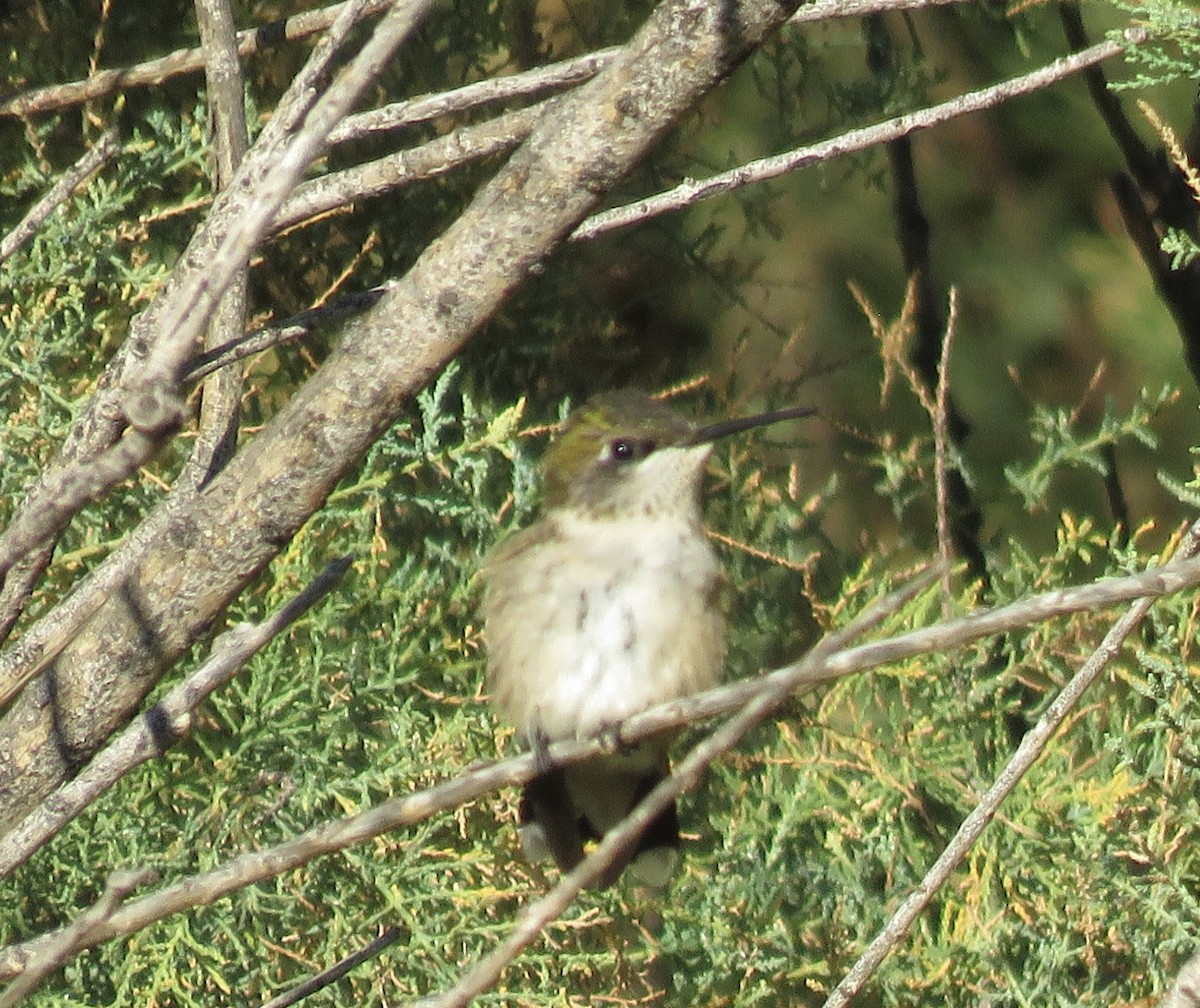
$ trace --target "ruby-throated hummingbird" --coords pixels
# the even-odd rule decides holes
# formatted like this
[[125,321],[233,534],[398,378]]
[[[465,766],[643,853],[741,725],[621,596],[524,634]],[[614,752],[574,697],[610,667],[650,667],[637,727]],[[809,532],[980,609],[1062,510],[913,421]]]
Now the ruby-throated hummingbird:
[[[718,598],[722,572],[701,524],[700,483],[714,440],[738,431],[814,413],[801,407],[698,427],[642,392],[629,389],[596,395],[570,417],[543,459],[544,514],[538,521],[499,544],[485,559],[482,612],[488,655],[488,686],[494,708],[537,749],[552,741],[592,736],[651,706],[713,687],[723,670],[725,620]],[[668,773],[668,738],[657,737],[609,755],[541,773],[526,785],[520,808],[521,842],[531,860],[551,855],[564,872],[580,862],[585,841],[599,839]],[[664,885],[673,873],[679,846],[678,820],[673,806],[657,818],[601,882],[609,885],[631,861],[636,875],[650,885]]]

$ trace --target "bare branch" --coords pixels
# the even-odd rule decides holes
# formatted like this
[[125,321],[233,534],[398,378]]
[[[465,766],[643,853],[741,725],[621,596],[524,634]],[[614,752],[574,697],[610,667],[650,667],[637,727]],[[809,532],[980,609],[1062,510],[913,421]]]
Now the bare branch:
[[[1115,173],[1110,184],[1129,235],[1141,257],[1164,304],[1171,313],[1183,344],[1186,362],[1195,382],[1200,383],[1200,264],[1195,261],[1176,266],[1161,248],[1161,235],[1172,227],[1194,235],[1200,218],[1195,199],[1174,163],[1160,156],[1143,142],[1126,114],[1118,96],[1110,88],[1101,67],[1093,67],[1085,75],[1090,96],[1105,125],[1124,157],[1129,174]],[[1059,13],[1068,42],[1078,50],[1089,42],[1078,3],[1071,2],[1059,3]]]
[[[256,155],[244,161],[233,184],[221,193],[222,200],[193,239],[158,300],[135,320],[122,354],[113,361],[59,456],[43,471],[0,538],[0,578],[26,553],[53,543],[76,511],[142,466],[179,426],[184,412],[170,362],[187,354],[212,315],[216,301],[248,258],[248,249],[226,248],[220,287],[210,286],[208,272],[220,247],[223,227],[245,237],[254,231],[253,221],[241,209],[241,200],[255,201],[266,177],[289,189],[303,165],[272,175],[277,145],[308,112],[314,100],[315,85],[328,68],[338,46],[351,29],[366,0],[349,0],[290,86],[254,148]],[[307,127],[295,141],[314,144],[332,125],[328,122]],[[342,101],[353,100],[345,84],[340,91]],[[178,329],[181,314],[186,320],[186,332]],[[134,428],[120,436],[126,422]],[[294,143],[289,149],[302,155]],[[386,18],[381,26],[396,23]]]
[[5,836],[0,852],[0,879],[7,876],[133,768],[163,753],[190,731],[193,712],[207,696],[230,680],[250,658],[336,587],[353,560],[347,555],[329,563],[304,590],[258,625],[242,624],[232,628],[214,642],[208,660],[120,733],[80,774],[65,784]]
[[[1141,623],[1153,603],[1152,597],[1137,599],[1109,630],[1101,643],[1026,734],[1006,765],[915,889],[900,905],[884,927],[826,999],[825,1008],[843,1008],[858,993],[886,956],[899,942],[995,816],[1001,804],[1040,756],[1046,745],[1085,692],[1117,654],[1127,637]],[[1185,566],[1200,546],[1200,521],[1189,529],[1179,549],[1179,566]]]
[[620,51],[620,47],[611,47],[560,62],[510,75],[475,82],[446,92],[420,96],[350,116],[330,133],[329,143],[334,145],[398,129],[445,115],[467,111],[488,104],[541,95],[579,84],[593,77],[613,60]]
[[[81,81],[38,88],[0,98],[0,116],[27,117],[78,104],[121,90],[154,85],[173,77],[203,69],[204,57],[201,47],[177,51],[135,66],[101,71]],[[593,75],[618,51],[611,48],[558,64],[557,69],[541,68],[527,72],[534,76],[549,71],[543,81],[528,80],[510,92],[501,84],[494,93],[486,92],[462,105],[453,103],[441,110],[421,114],[417,121],[485,102],[495,101],[571,84]],[[319,32],[329,27],[346,6],[345,2],[237,33],[237,50],[242,57]],[[856,17],[882,10],[912,9],[937,4],[959,3],[963,0],[819,0],[802,8],[793,18],[793,23],[806,23],[833,17]],[[369,0],[358,16],[364,19],[386,10],[394,0]],[[389,126],[371,126],[367,128],[394,128],[407,123],[397,122]],[[348,138],[344,133],[330,142],[338,143]],[[585,68],[589,61],[595,64],[589,73]],[[524,75],[516,74],[505,80],[513,80]],[[410,113],[398,113],[398,120]]]
[[131,475],[157,452],[164,437],[178,429],[182,419],[182,405],[175,396],[146,388],[138,400],[136,409],[131,406],[127,413],[134,426],[100,458],[55,473],[40,484],[37,494],[23,503],[21,510],[0,537],[0,577],[4,577],[16,561],[30,551],[55,538],[82,507]]
[[[1109,86],[1103,70],[1097,65],[1084,70],[1084,78],[1091,99],[1139,184],[1154,189],[1161,176],[1161,168],[1149,147],[1142,141],[1125,113],[1119,98]],[[1080,5],[1072,0],[1058,4],[1058,10],[1068,43],[1073,51],[1084,51],[1091,43],[1084,28]]]
[[964,0],[933,0],[929,3],[924,0],[816,0],[801,7],[788,21],[791,25],[816,22],[832,18],[853,17],[865,17],[872,14],[894,11],[910,10],[934,6],[953,5],[964,2]]
[[[610,47],[577,57],[510,75],[476,82],[447,92],[417,97],[349,117],[330,134],[330,144],[335,145],[378,133],[390,131],[449,114],[467,111],[487,104],[540,95],[582,83],[592,77],[610,63],[620,51],[620,47]],[[860,17],[873,13],[961,3],[965,0],[817,0],[802,6],[788,22],[795,25],[837,18]]]
[[[26,117],[85,102],[121,90],[158,84],[172,77],[201,70],[204,65],[204,52],[201,47],[177,51],[136,66],[99,71],[85,80],[39,88],[0,98],[0,116]],[[284,42],[302,38],[328,28],[348,5],[349,0],[328,7],[298,14],[290,18],[237,33],[237,49],[241,56],[251,55]],[[368,0],[357,16],[361,19],[377,14],[390,7],[394,0]]]
[[139,870],[119,870],[110,875],[101,898],[67,927],[59,932],[28,961],[23,972],[0,995],[0,1008],[11,1008],[35,989],[44,978],[67,962],[79,951],[93,944],[90,936],[96,928],[101,927],[110,919],[125,898],[137,888],[153,881],[156,876],[152,869],[144,868]]
[[966,114],[990,108],[1016,97],[1042,89],[1087,67],[1119,54],[1128,46],[1144,42],[1148,34],[1140,28],[1130,28],[1125,31],[1125,42],[1105,41],[1028,73],[980,90],[969,92],[943,103],[844,134],[836,138],[751,162],[702,181],[688,180],[676,187],[654,196],[595,214],[582,223],[570,236],[572,241],[588,240],[613,230],[650,219],[661,214],[678,210],[756,182],[766,181],[817,162],[891,141]]
[[443,175],[467,163],[510,150],[522,142],[529,134],[543,110],[541,105],[507,113],[480,124],[464,126],[418,147],[399,151],[368,163],[359,165],[299,184],[270,223],[271,231],[279,231],[315,216],[359,199],[378,196],[415,182]]
[[[182,420],[182,404],[176,391],[176,374],[210,319],[218,299],[247,260],[250,248],[332,127],[356,99],[382,61],[414,25],[431,0],[419,0],[389,14],[346,72],[314,105],[315,86],[368,0],[350,0],[289,88],[271,120],[202,228],[197,232],[159,299],[135,321],[126,350],[109,368],[99,390],[60,455],[29,492],[0,541],[0,577],[24,554],[54,541],[78,509],[133,472],[157,451]],[[114,444],[126,419],[135,428]],[[291,141],[281,156],[278,147],[285,140]],[[297,134],[292,130],[301,119],[305,124]]]
[[[214,193],[230,184],[250,145],[245,113],[244,85],[237,50],[234,23],[228,0],[194,0],[205,58],[205,70],[213,153],[212,177]],[[227,368],[204,381],[197,436],[189,462],[179,481],[183,487],[202,487],[223,467],[236,448],[242,386],[240,372]],[[204,338],[205,349],[222,346],[245,330],[248,269],[244,263],[234,276],[215,311]]]
[[31,207],[24,217],[0,242],[0,264],[8,259],[26,242],[32,237],[58,206],[65,202],[90,175],[115,157],[120,149],[117,129],[112,129],[105,132],[87,152],[77,160],[73,166],[62,174],[46,194]]
[[[539,771],[533,753],[468,770],[458,777],[427,790],[392,799],[364,812],[318,826],[295,838],[271,848],[243,853],[220,867],[174,883],[131,904],[107,922],[103,930],[93,935],[93,945],[140,930],[149,924],[191,908],[207,905],[244,887],[295,868],[325,854],[332,853],[453,808],[500,787],[524,783]],[[0,950],[0,979],[17,974],[55,936],[51,934]],[[603,750],[605,743],[599,742],[558,744],[550,748],[554,760],[581,758]]]
[[[0,241],[0,263],[4,262],[32,237],[58,206],[68,199],[90,174],[114,158],[119,151],[119,135],[115,129],[105,132],[94,146],[77,161],[27,213],[20,223]],[[0,641],[5,640],[25,607],[35,585],[48,565],[53,553],[53,543],[24,550],[21,557],[10,567],[7,576],[0,576]]]
[[285,342],[295,340],[312,333],[321,326],[336,322],[363,311],[378,303],[390,285],[382,285],[371,289],[346,295],[317,308],[310,309],[275,324],[261,328],[206,351],[191,361],[181,380],[182,384],[188,384],[202,378],[216,370]]

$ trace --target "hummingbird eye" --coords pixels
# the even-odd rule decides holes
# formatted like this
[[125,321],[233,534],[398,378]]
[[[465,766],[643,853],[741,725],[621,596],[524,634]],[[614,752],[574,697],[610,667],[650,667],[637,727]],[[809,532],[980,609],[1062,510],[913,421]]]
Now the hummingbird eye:
[[617,438],[607,444],[605,451],[608,460],[617,463],[630,463],[639,461],[647,457],[656,447],[655,442],[649,439],[627,438]]

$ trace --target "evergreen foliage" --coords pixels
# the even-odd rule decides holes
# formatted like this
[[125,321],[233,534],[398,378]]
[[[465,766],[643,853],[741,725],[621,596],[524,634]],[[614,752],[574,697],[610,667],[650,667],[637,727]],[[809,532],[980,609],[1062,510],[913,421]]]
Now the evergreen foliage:
[[[293,595],[335,554],[355,553],[352,575],[202,707],[189,739],[133,772],[0,886],[0,944],[60,927],[96,898],[112,869],[152,865],[165,881],[183,878],[519,748],[485,706],[475,570],[486,549],[538,512],[537,460],[553,427],[587,391],[632,380],[659,388],[704,372],[712,377],[680,400],[703,416],[751,401],[819,397],[836,433],[790,428],[721,446],[709,475],[706,510],[730,578],[729,675],[743,678],[788,662],[901,582],[937,549],[933,435],[915,394],[879,408],[880,369],[866,322],[806,356],[774,298],[792,305],[798,281],[754,251],[791,235],[805,208],[785,184],[557,256],[426,389],[227,615],[229,622],[258,619]],[[1114,613],[1099,610],[849,677],[785,705],[685,800],[686,864],[664,902],[624,885],[582,897],[478,1004],[630,1004],[648,995],[641,975],[658,955],[672,979],[667,1004],[819,1006],[1004,767],[1017,742],[1112,624]],[[1159,993],[1200,935],[1200,770],[1193,596],[1164,597],[856,1004],[861,1006],[1122,1004]],[[259,1004],[395,926],[401,942],[307,1003],[386,1005],[444,990],[499,940],[548,879],[519,855],[513,794],[505,790],[83,953],[27,1000],[29,1006]],[[180,83],[92,113],[127,120],[123,150],[0,269],[0,518],[7,521],[29,483],[61,443],[130,324],[163,283],[209,200],[205,109]],[[1182,517],[1199,499],[1168,427],[1197,400],[1176,362],[1118,378],[1105,395],[1079,395],[1076,370],[1063,384],[1021,389],[1028,406],[1003,429],[1023,436],[956,445],[954,461],[984,509],[989,584],[957,583],[955,612],[1144,568],[1176,546]],[[984,12],[953,11],[938,64],[913,37],[883,78],[847,71],[841,54],[858,36],[845,25],[769,44],[626,184],[623,200],[682,174],[739,163],[762,138],[822,133],[917,106],[952,73],[939,63],[1000,35],[1048,46],[1036,11],[1010,29]],[[252,281],[254,309],[279,319],[343,288],[366,289],[401,273],[470,198],[487,167],[464,170],[273,240]],[[414,94],[492,75],[519,46],[494,4],[445,4],[379,84],[380,93]],[[190,445],[186,436],[71,523],[20,627],[26,629],[131,532],[179,473]],[[76,154],[92,123],[65,113],[3,129],[0,219],[5,233]],[[243,438],[271,418],[337,343],[329,331],[261,354],[245,370]],[[958,324],[965,401],[995,403],[1001,353],[1032,360],[1042,306],[1023,304],[1002,351],[983,345],[999,306],[978,303]],[[1136,8],[1163,43],[1136,48],[1138,89],[1196,77],[1200,23],[1187,5],[1159,1]],[[831,277],[861,279],[840,257],[857,235],[848,201],[889,182],[880,156],[824,169],[837,240],[812,241]],[[24,86],[84,75],[91,22],[59,50],[36,32],[6,54],[10,79]],[[624,40],[647,7],[598,4],[555,26],[556,57]],[[879,234],[861,253],[867,286],[902,292],[905,280]],[[1107,504],[1117,459],[1123,471],[1161,471],[1133,488],[1133,527],[1122,527]],[[941,600],[933,589],[888,618],[877,637],[935,623]],[[251,105],[269,104],[289,55],[255,64]],[[1049,266],[1070,287],[1096,236],[1065,235],[1075,260]],[[1181,264],[1196,253],[1194,239],[1173,231],[1163,248]],[[185,44],[170,27],[184,4],[153,17],[162,44]],[[81,18],[68,4],[41,0],[46,19]],[[972,265],[958,260],[941,272],[970,284]],[[1020,240],[979,258],[1020,259]],[[242,4],[253,24],[281,5]],[[717,132],[708,123],[731,110],[747,110]],[[823,113],[803,114],[810,95],[823,95]]]

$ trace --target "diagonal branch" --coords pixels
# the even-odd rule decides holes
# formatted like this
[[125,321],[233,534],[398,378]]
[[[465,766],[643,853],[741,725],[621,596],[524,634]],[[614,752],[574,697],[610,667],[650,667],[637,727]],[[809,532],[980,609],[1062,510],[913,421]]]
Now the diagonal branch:
[[[201,70],[205,62],[204,49],[199,47],[174,52],[165,56],[131,67],[101,70],[84,80],[34,89],[0,98],[0,115],[23,118],[86,102],[121,90],[156,85],[172,77]],[[303,38],[329,28],[349,4],[349,0],[328,7],[301,13],[287,19],[237,33],[237,50],[240,56],[248,56],[287,41]],[[357,17],[365,18],[377,14],[389,7],[395,0],[368,0]]]
[[52,942],[47,942],[27,964],[25,970],[0,995],[0,1008],[11,1008],[31,993],[44,978],[73,958],[90,932],[110,920],[125,898],[136,889],[154,880],[156,874],[149,867],[135,870],[120,870],[111,874],[98,901],[82,913],[67,927],[58,932]]
[[207,696],[230,680],[253,656],[335,588],[348,569],[352,558],[348,556],[330,562],[302,592],[257,625],[239,624],[215,640],[208,660],[129,725],[77,776],[64,785],[9,833],[0,849],[0,878],[6,877],[132,769],[158,756],[189,732],[194,711]]
[[571,241],[581,241],[716,197],[753,183],[767,181],[821,160],[885,143],[950,120],[958,116],[994,107],[1013,98],[1042,89],[1083,69],[1120,54],[1127,46],[1142,43],[1148,36],[1143,28],[1130,28],[1125,33],[1125,42],[1105,41],[1022,75],[927,108],[846,133],[836,138],[751,162],[702,181],[690,180],[657,195],[595,214],[571,234]]
[[[849,1003],[904,935],[993,819],[1002,803],[1025,775],[1082,696],[1118,653],[1124,642],[1144,619],[1154,601],[1151,596],[1135,600],[1128,610],[1114,623],[1100,644],[1024,737],[1009,761],[915,889],[904,900],[880,932],[829,995],[824,1008],[842,1008]],[[1192,558],[1200,547],[1200,521],[1191,526],[1180,547],[1178,557],[1182,562]]]
[[[427,381],[673,124],[787,18],[796,4],[745,0],[732,8],[702,0],[665,0],[604,73],[552,105],[529,138],[458,219],[368,313],[350,322],[338,347],[299,391],[200,493],[168,502],[147,543],[101,564],[91,578],[111,584],[101,607],[44,676],[30,685],[0,722],[0,749],[22,741],[23,759],[0,763],[1,825],[9,828],[89,758],[113,731],[127,722],[149,688],[295,534]],[[180,333],[198,323],[191,315],[174,331],[169,323],[185,309],[203,317],[200,305],[174,296],[171,310],[157,313],[149,332],[171,331],[171,347],[151,349],[152,363],[138,378],[174,377]],[[29,647],[0,661],[0,673],[17,675],[40,654],[37,626],[23,637]],[[202,297],[210,303],[218,287],[215,267]],[[329,122],[314,111],[304,121],[320,123],[308,149]],[[664,65],[683,68],[663,75]]]
[[8,259],[32,237],[58,206],[65,202],[91,174],[116,157],[120,149],[118,131],[111,129],[103,134],[84,155],[79,158],[30,209],[18,224],[0,240],[0,264]]
[[[1200,585],[1200,558],[1180,558],[1141,573],[1053,591],[877,641],[871,641],[829,653],[816,663],[806,658],[761,677],[741,680],[696,696],[662,704],[630,718],[621,725],[620,739],[629,744],[703,719],[734,713],[765,693],[775,694],[785,682],[793,695],[802,695],[830,680],[928,653],[949,651],[985,637],[1016,630],[1060,616],[1176,593]],[[521,785],[545,769],[541,754],[529,753],[469,769],[441,785],[386,801],[362,813],[327,822],[275,847],[244,853],[216,869],[176,882],[125,907],[93,935],[95,944],[135,932],[153,922],[194,907],[207,905],[248,885],[282,874],[307,862],[452,809],[501,787]],[[605,732],[600,738],[551,744],[547,754],[555,766],[573,763],[612,751],[612,732]],[[15,976],[41,947],[55,937],[52,933],[0,950],[0,978]]]

